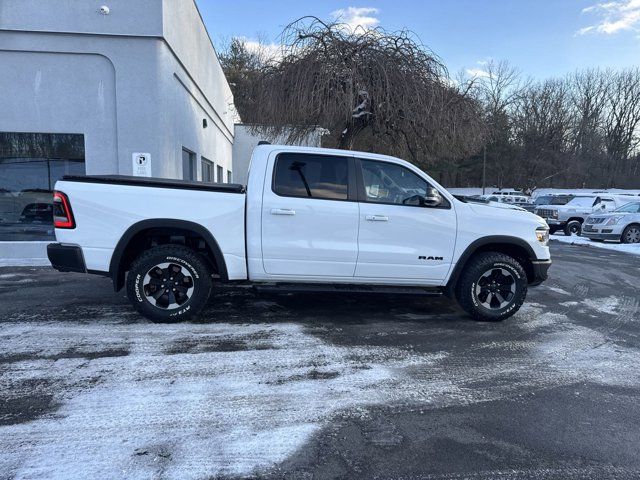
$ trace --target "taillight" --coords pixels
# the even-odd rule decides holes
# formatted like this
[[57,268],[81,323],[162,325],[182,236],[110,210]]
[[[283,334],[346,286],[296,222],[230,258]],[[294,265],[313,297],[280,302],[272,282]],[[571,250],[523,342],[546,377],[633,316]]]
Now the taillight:
[[75,223],[68,197],[63,193],[58,191],[54,191],[53,199],[54,213],[54,228],[71,229],[75,228]]

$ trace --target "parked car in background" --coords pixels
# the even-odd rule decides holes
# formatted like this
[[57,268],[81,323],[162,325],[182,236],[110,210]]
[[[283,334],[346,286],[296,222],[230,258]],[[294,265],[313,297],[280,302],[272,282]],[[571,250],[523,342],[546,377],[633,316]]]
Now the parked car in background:
[[522,205],[526,204],[528,201],[528,197],[524,196],[514,195],[485,195],[481,197],[491,202],[505,203],[509,204]]
[[559,230],[563,230],[566,235],[580,235],[582,229],[582,225],[586,218],[596,213],[603,213],[612,211],[624,205],[629,202],[629,198],[625,197],[609,195],[578,195],[564,205],[544,205],[536,208],[535,213],[546,221],[549,226],[551,234]]
[[533,200],[519,206],[532,213],[540,206],[545,205],[564,205],[570,201],[575,196],[571,194],[546,194],[544,195],[540,195]]
[[632,202],[626,204],[610,213],[592,215],[587,218],[582,229],[582,236],[586,237],[594,241],[615,240],[624,243],[640,243],[640,202]]
[[502,190],[495,191],[491,193],[491,195],[508,196],[522,196],[526,197],[526,195],[521,191],[513,189],[500,189]]
[[468,196],[460,195],[454,195],[456,199],[469,203],[475,203],[484,204],[499,208],[522,211],[526,211],[518,205],[511,202],[505,201],[503,197],[495,197],[491,200],[487,196],[477,195]]

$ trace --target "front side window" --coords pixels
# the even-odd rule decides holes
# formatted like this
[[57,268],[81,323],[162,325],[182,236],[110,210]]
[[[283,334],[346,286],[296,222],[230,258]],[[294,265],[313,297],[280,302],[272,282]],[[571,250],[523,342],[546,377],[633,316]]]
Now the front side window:
[[389,204],[419,206],[423,204],[423,200],[427,195],[428,183],[423,179],[405,167],[391,163],[367,160],[361,160],[366,202]]
[[334,200],[348,200],[348,158],[336,156],[290,153],[283,153],[278,155],[274,172],[273,191],[280,196],[299,197]]

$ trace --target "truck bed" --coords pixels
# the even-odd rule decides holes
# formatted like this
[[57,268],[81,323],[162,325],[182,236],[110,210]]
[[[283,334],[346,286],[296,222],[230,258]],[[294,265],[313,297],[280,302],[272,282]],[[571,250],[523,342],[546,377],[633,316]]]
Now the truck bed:
[[63,181],[120,185],[139,186],[146,187],[169,188],[195,190],[242,194],[245,193],[245,186],[238,184],[210,183],[172,179],[141,177],[121,175],[87,175],[83,176],[73,175],[68,175],[63,177]]
[[109,272],[113,255],[120,240],[142,229],[149,229],[168,224],[188,229],[194,226],[207,232],[214,238],[226,263],[229,279],[246,279],[245,240],[245,189],[243,185],[229,184],[218,184],[167,179],[113,175],[91,175],[87,176],[66,176],[56,183],[55,189],[67,195],[76,226],[72,229],[56,229],[56,239],[63,244],[82,244],[85,264],[88,270],[99,272]]

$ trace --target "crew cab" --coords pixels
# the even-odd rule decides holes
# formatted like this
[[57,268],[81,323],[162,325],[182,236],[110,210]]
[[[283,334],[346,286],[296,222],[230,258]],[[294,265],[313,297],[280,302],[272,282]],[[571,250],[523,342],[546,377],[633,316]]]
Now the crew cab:
[[69,176],[56,183],[54,197],[54,219],[57,243],[48,245],[48,256],[53,266],[60,271],[84,272],[110,276],[116,291],[125,287],[130,301],[140,313],[157,322],[178,321],[199,313],[209,300],[214,282],[253,282],[257,287],[283,289],[407,292],[454,296],[465,311],[478,320],[501,320],[514,314],[525,301],[527,288],[545,281],[551,261],[548,245],[548,227],[542,219],[530,213],[459,201],[414,165],[397,158],[369,153],[302,147],[260,145],[253,152],[247,186],[119,176]]
[[604,213],[612,211],[629,202],[629,197],[624,197],[612,195],[577,195],[563,205],[542,205],[536,208],[535,213],[546,221],[550,228],[551,235],[558,230],[563,230],[566,236],[575,235],[580,235],[584,221],[591,215],[597,213]]

